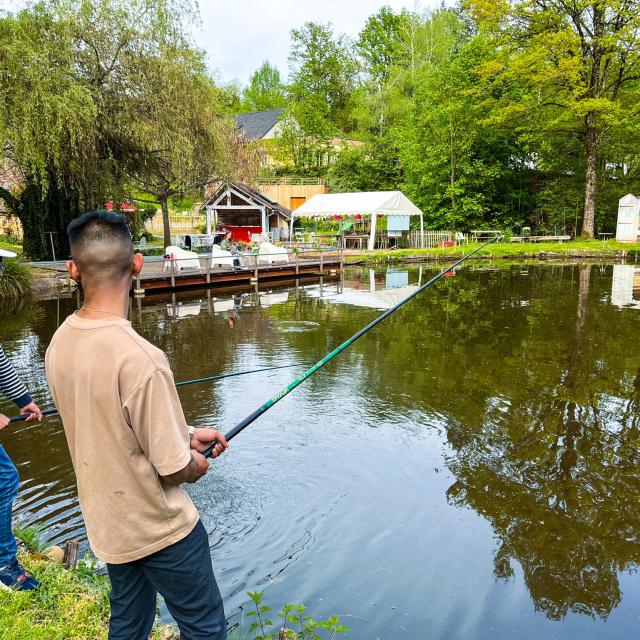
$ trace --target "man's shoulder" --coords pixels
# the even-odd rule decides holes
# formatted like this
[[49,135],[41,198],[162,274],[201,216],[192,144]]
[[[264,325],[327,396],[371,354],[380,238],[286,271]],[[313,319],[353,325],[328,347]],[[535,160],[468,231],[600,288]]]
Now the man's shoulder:
[[[115,356],[114,361],[123,363],[126,367],[133,366],[142,374],[146,372],[150,374],[158,370],[166,370],[170,368],[166,355],[163,351],[138,334],[129,322],[119,322],[111,324],[102,325],[99,331],[91,331],[91,344],[95,348],[101,343],[111,346],[110,352]],[[71,317],[61,324],[54,334],[47,350],[48,355],[58,349],[58,343],[62,341],[61,348],[68,346],[68,341],[76,343],[77,333],[80,329],[74,325]]]
[[166,354],[158,347],[147,340],[135,331],[131,325],[120,325],[121,328],[125,335],[128,342],[128,347],[133,353],[130,355],[137,355],[139,361],[138,363],[141,369],[147,369],[150,374],[158,370],[165,370],[170,369]]

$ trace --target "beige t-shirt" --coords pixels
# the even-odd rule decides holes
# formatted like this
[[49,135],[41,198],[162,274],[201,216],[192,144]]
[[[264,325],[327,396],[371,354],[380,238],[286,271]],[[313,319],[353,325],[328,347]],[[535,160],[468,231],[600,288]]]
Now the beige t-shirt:
[[103,320],[88,320],[71,314],[56,332],[46,353],[46,372],[53,399],[62,419],[77,479],[80,504],[92,550],[99,559],[114,564],[133,561],[171,545],[186,537],[197,524],[199,516],[191,500],[180,487],[166,483],[161,479],[184,468],[190,459],[188,430],[167,358],[164,353],[137,334],[126,320],[115,317]]

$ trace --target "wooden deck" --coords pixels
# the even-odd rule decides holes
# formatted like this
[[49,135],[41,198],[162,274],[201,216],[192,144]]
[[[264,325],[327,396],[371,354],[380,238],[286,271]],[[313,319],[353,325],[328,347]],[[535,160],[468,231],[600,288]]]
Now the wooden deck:
[[133,281],[133,289],[138,292],[170,290],[188,288],[239,284],[240,285],[266,280],[279,280],[318,276],[341,269],[341,260],[335,253],[330,256],[322,255],[314,258],[298,259],[287,263],[261,264],[250,267],[211,267],[207,258],[200,258],[200,268],[179,269],[176,265],[158,260],[147,259],[140,276]]

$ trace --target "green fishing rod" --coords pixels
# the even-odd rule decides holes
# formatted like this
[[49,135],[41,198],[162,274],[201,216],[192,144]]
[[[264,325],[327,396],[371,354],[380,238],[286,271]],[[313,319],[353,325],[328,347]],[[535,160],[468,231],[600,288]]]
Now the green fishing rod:
[[[292,364],[257,369],[223,374],[185,381],[179,382],[175,384],[176,387],[180,387],[200,383],[219,380],[227,378],[274,370],[290,368],[300,365]],[[26,420],[31,414],[15,416],[10,418],[10,423]],[[58,410],[54,408],[42,410],[42,416],[47,416],[57,414]]]
[[[427,289],[455,268],[490,244],[496,241],[500,236],[496,236],[483,244],[442,271],[397,304],[382,314],[315,364],[274,396],[233,427],[225,436],[227,441],[232,439],[263,414],[286,396],[298,386],[314,374],[322,367],[388,317],[408,302]],[[206,457],[210,457],[214,447],[219,443],[215,442],[202,453]]]

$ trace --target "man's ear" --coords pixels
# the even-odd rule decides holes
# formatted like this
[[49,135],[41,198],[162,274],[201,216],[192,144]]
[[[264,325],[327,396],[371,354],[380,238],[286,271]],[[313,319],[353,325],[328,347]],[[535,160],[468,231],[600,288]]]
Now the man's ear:
[[134,276],[138,275],[141,271],[144,263],[144,256],[139,252],[134,254],[133,258],[132,267],[132,275]]
[[79,283],[81,280],[80,272],[72,259],[66,262],[66,267],[70,275],[73,280]]

